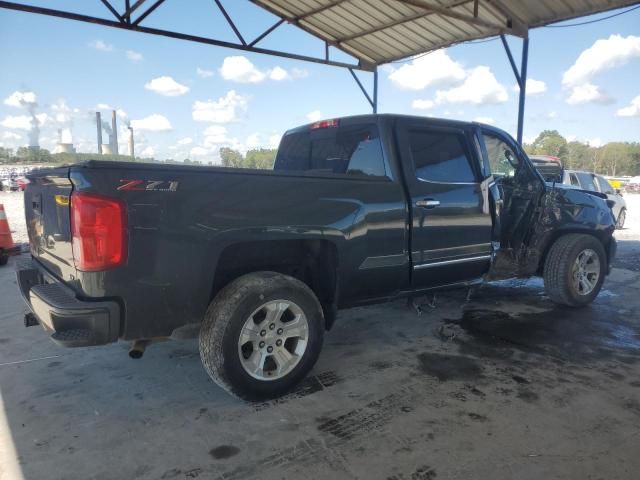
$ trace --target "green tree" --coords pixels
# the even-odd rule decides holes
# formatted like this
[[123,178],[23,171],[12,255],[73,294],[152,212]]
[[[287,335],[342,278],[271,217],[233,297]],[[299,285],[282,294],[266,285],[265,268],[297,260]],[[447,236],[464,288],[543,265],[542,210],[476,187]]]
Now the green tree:
[[533,143],[533,154],[542,155],[549,155],[558,157],[564,161],[568,153],[566,139],[556,130],[543,130],[538,136]]
[[260,148],[261,149],[255,149],[249,150],[246,154],[243,164],[244,168],[265,169],[272,169],[277,150]]
[[241,168],[243,167],[244,159],[242,155],[239,151],[232,149],[228,147],[224,147],[220,149],[220,156],[222,165],[226,167]]
[[564,167],[568,169],[579,170],[584,170],[590,168],[593,155],[591,151],[593,148],[586,144],[576,141],[572,141],[567,144],[567,154],[566,158],[563,162]]

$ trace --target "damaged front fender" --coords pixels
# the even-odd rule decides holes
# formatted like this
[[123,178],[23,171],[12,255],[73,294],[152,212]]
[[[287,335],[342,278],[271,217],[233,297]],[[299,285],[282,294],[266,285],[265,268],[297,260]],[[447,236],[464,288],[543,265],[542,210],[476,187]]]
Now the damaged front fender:
[[611,239],[615,228],[615,218],[606,200],[599,193],[555,186],[547,187],[530,222],[530,228],[526,239],[518,249],[502,249],[496,253],[492,267],[487,276],[490,280],[515,277],[525,277],[540,273],[547,251],[556,239],[565,234],[572,233],[582,233],[596,236],[602,243],[610,259],[616,243]]

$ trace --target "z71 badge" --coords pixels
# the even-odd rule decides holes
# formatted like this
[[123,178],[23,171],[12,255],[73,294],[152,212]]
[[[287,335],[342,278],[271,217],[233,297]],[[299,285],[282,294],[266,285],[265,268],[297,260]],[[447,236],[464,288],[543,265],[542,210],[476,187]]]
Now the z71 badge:
[[123,191],[159,191],[172,192],[177,191],[179,183],[178,181],[166,181],[138,180],[120,179],[120,185],[116,190]]

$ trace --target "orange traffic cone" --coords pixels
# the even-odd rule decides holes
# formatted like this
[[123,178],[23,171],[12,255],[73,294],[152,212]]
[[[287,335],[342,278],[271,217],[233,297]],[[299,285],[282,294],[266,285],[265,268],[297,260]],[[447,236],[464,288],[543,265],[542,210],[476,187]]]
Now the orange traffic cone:
[[14,249],[15,245],[13,241],[11,233],[4,208],[5,207],[0,203],[0,250],[10,250]]

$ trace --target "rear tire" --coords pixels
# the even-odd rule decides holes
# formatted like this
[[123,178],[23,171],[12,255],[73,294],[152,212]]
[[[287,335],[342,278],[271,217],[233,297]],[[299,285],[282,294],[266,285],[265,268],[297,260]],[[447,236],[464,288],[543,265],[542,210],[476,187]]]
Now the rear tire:
[[258,401],[274,398],[289,392],[313,367],[318,357],[322,346],[324,330],[324,319],[320,304],[311,289],[302,282],[292,277],[273,272],[256,272],[239,277],[219,292],[210,305],[205,315],[199,337],[200,354],[203,365],[214,382],[232,394],[245,400]]
[[607,269],[607,261],[605,251],[600,241],[591,235],[583,234],[566,234],[557,239],[548,253],[544,267],[544,281],[546,293],[554,303],[575,307],[579,307],[587,305],[595,299],[601,289]]
[[620,212],[617,220],[616,221],[616,229],[623,229],[626,218],[626,209],[622,208]]

